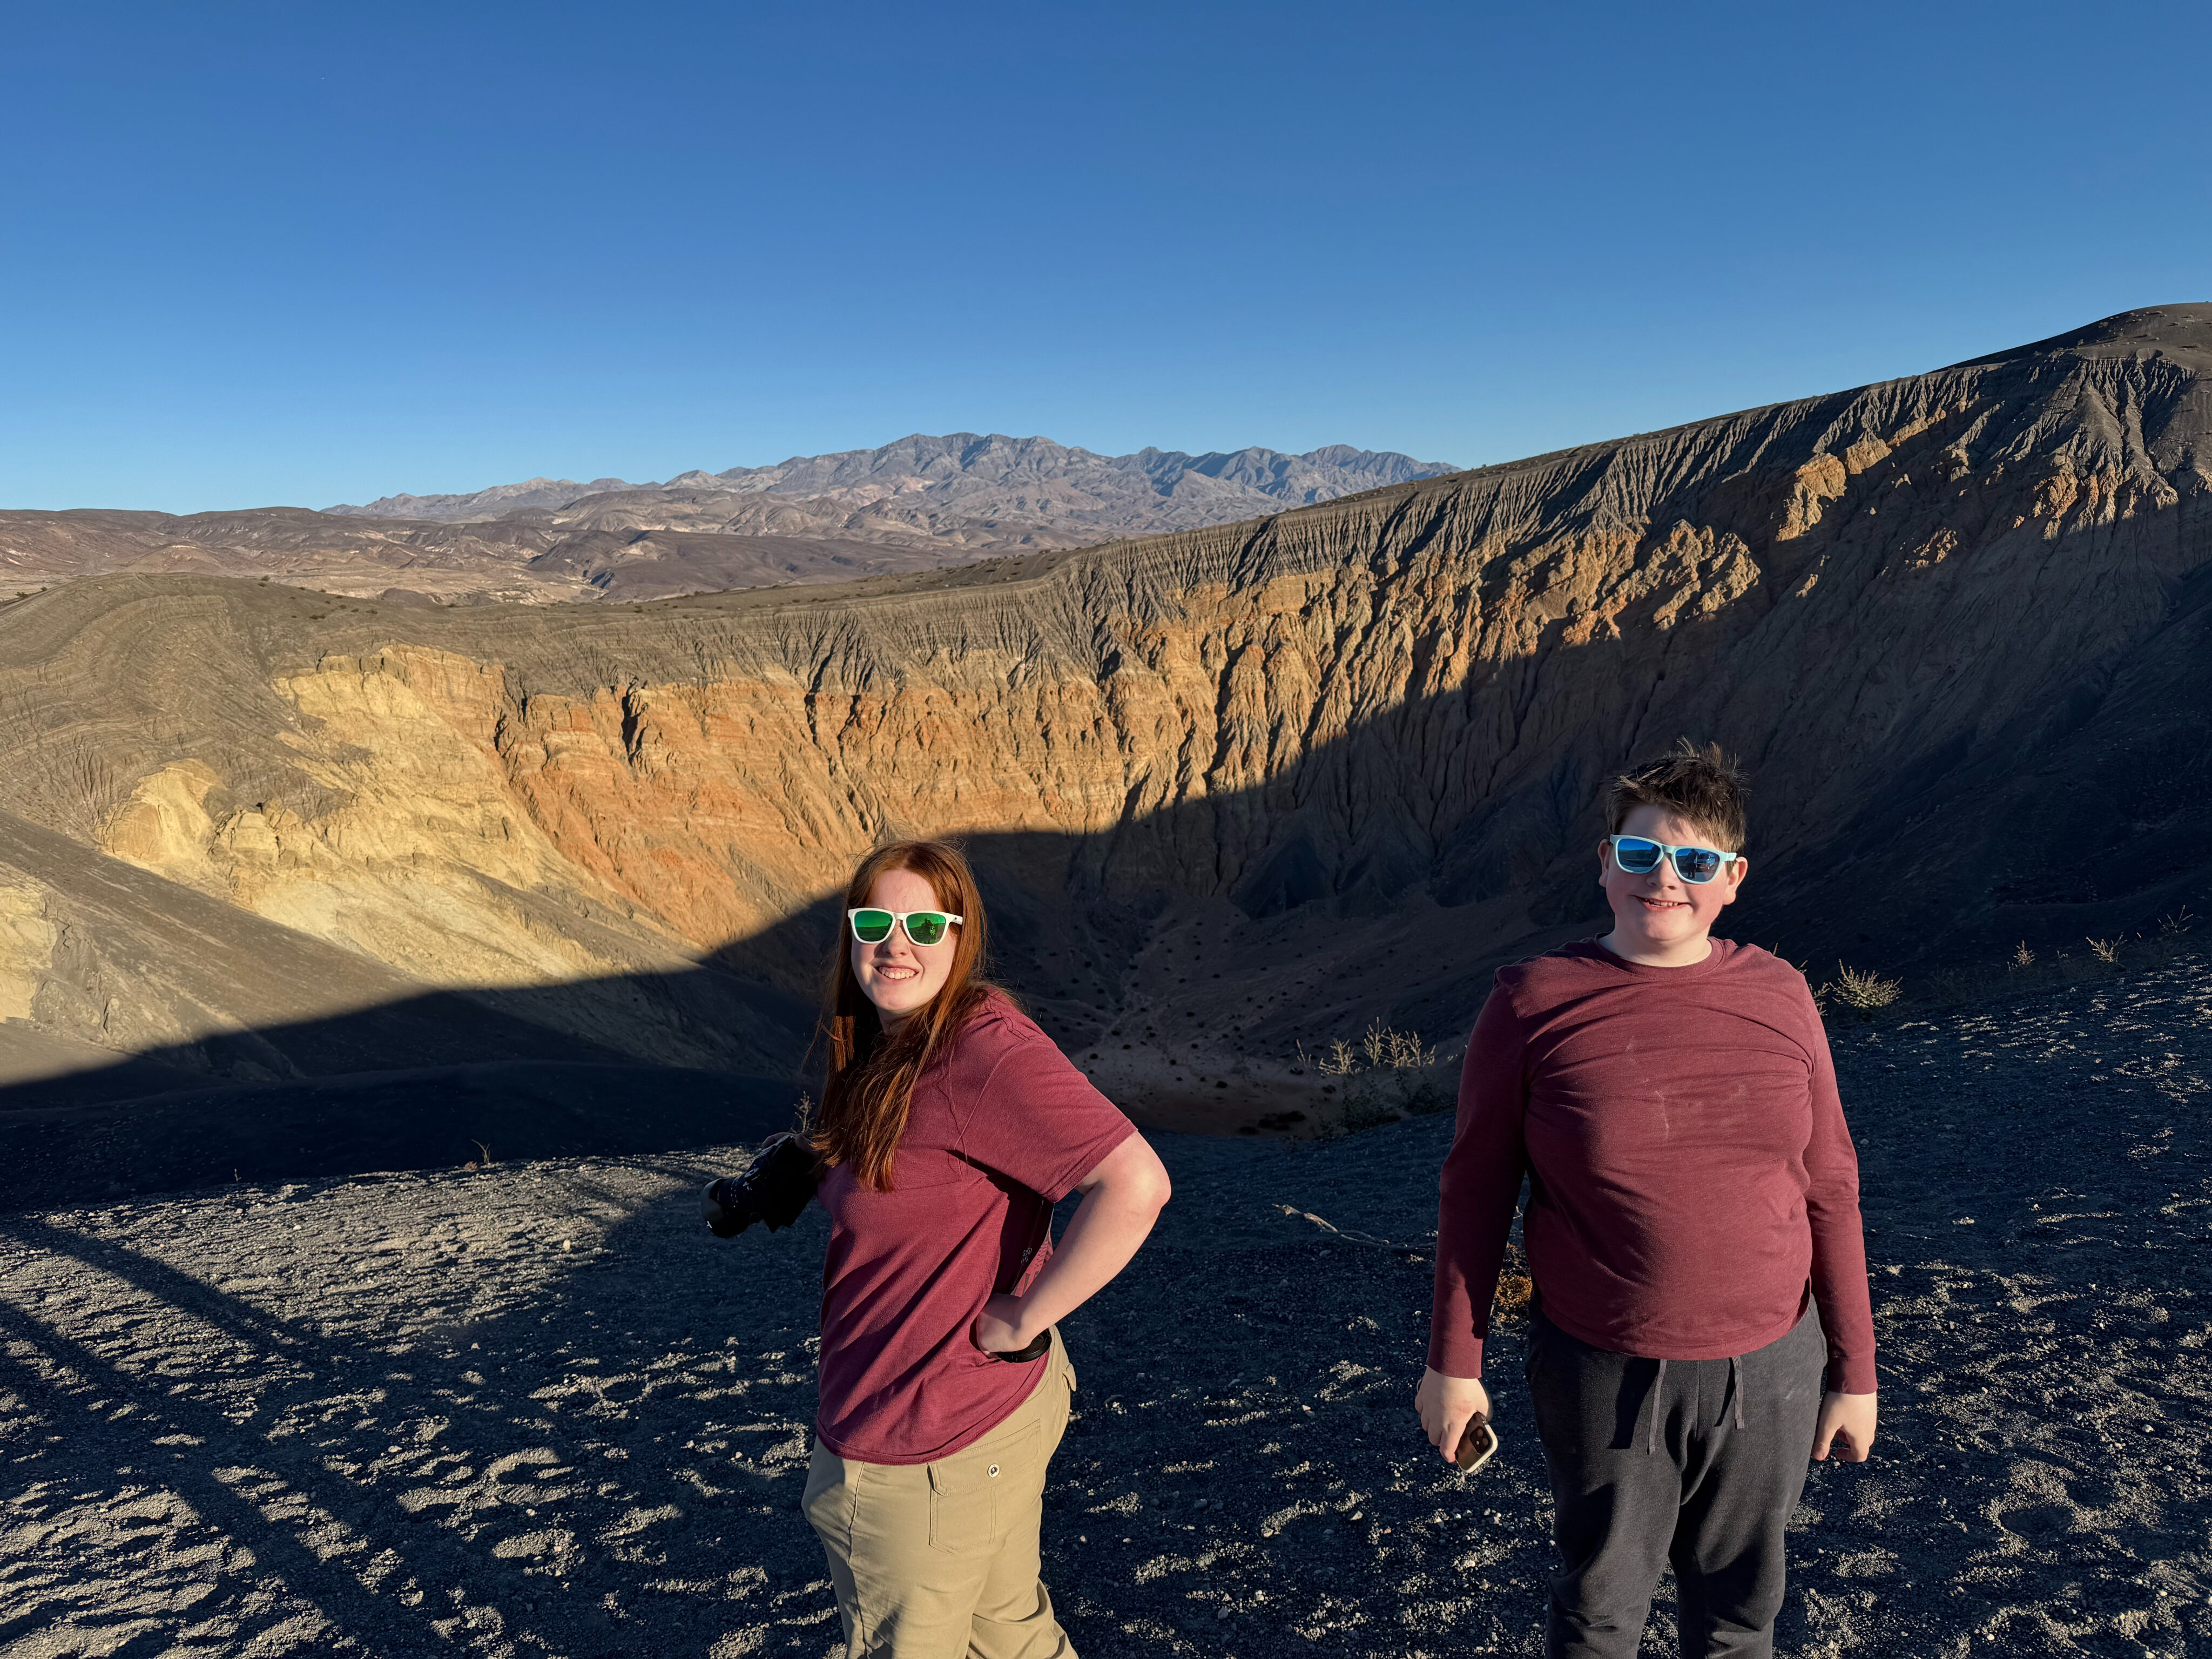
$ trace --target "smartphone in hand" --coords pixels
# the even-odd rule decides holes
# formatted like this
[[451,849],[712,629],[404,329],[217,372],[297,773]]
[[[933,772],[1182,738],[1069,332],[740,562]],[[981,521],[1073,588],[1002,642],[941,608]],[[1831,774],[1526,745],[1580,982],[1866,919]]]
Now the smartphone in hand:
[[1479,1472],[1495,1455],[1500,1444],[1495,1431],[1489,1423],[1486,1413],[1479,1412],[1469,1420],[1455,1452],[1455,1462],[1463,1473]]

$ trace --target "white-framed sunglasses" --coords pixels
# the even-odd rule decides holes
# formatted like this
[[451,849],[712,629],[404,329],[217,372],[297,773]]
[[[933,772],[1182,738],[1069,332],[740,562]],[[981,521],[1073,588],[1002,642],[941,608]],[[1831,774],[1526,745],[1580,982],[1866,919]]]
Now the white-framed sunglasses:
[[885,908],[866,907],[848,909],[848,922],[855,940],[872,945],[888,940],[895,927],[902,930],[910,942],[918,946],[932,946],[943,941],[951,927],[963,923],[963,916],[936,910],[897,913]]
[[1607,837],[1615,865],[1625,873],[1647,876],[1658,869],[1662,860],[1671,860],[1677,875],[1687,884],[1704,884],[1714,880],[1728,865],[1739,860],[1741,855],[1699,846],[1671,846],[1646,837],[1615,835]]

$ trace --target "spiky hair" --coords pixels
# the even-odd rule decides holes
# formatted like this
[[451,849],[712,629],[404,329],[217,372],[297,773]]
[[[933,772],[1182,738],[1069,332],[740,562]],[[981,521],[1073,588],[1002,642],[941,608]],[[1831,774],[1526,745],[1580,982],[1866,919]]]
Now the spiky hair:
[[1742,767],[1715,742],[1701,745],[1685,737],[1668,752],[1641,761],[1614,778],[1607,792],[1610,832],[1619,834],[1630,813],[1639,805],[1651,805],[1694,823],[1712,836],[1721,851],[1742,852],[1747,830],[1746,804],[1749,790]]

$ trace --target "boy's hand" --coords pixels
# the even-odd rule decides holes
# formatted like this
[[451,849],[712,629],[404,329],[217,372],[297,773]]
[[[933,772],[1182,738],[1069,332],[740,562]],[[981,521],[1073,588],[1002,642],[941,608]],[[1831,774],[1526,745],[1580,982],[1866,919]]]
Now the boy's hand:
[[1824,1395],[1815,1433],[1812,1456],[1814,1462],[1827,1459],[1832,1442],[1837,1456],[1842,1461],[1865,1462],[1875,1437],[1877,1420],[1877,1395],[1874,1394],[1854,1395],[1831,1391]]
[[1480,1379],[1451,1377],[1428,1369],[1418,1388],[1415,1404],[1425,1435],[1447,1461],[1454,1461],[1458,1444],[1470,1419],[1479,1412],[1487,1413],[1490,1405],[1486,1389]]

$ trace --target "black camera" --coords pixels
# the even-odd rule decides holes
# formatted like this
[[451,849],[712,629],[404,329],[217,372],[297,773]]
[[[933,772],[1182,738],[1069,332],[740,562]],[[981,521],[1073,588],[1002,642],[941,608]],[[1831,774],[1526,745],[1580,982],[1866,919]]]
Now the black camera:
[[732,1237],[760,1221],[772,1231],[792,1225],[815,1194],[821,1170],[814,1150],[804,1137],[787,1132],[771,1137],[757,1150],[751,1164],[742,1176],[718,1177],[708,1184],[702,1195],[702,1215],[708,1227],[717,1237]]

